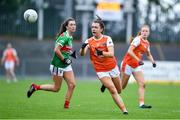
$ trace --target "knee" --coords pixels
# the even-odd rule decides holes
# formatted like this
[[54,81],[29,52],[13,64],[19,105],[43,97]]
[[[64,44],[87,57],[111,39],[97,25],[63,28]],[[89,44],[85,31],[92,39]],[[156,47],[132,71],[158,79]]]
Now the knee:
[[54,87],[53,91],[56,92],[58,92],[60,89],[60,87]]
[[146,86],[143,82],[141,85],[140,83],[140,87],[145,89]]
[[125,89],[126,85],[123,84],[122,87],[122,89]]
[[69,83],[68,86],[68,88],[73,89],[75,88],[76,84],[74,83]]
[[117,91],[119,95],[121,93],[121,89],[119,89]]
[[110,93],[113,94],[117,93],[117,91],[115,87],[113,86],[109,86],[108,88]]

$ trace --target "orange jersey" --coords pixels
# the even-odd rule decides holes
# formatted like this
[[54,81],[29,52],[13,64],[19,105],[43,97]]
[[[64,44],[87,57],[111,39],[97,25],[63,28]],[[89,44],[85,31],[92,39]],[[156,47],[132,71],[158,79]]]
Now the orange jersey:
[[90,52],[90,58],[96,72],[104,72],[112,70],[117,64],[116,58],[114,57],[109,57],[97,56],[95,48],[99,49],[97,50],[106,51],[107,53],[108,49],[108,46],[112,46],[110,45],[114,46],[113,45],[112,39],[108,36],[103,35],[100,39],[97,40],[93,37],[90,38],[85,42],[89,44],[88,45]]
[[[143,54],[144,54],[148,51],[150,51],[149,46],[150,46],[148,41],[146,40],[144,40],[139,36],[137,37],[132,41],[131,46],[132,44],[135,48],[134,51],[133,51],[136,56],[141,60],[142,60],[142,58]],[[132,67],[135,68],[139,66],[138,61],[136,60],[131,56],[127,53],[126,54],[123,60],[123,64],[127,64]]]
[[8,61],[16,61],[16,53],[15,49],[11,48],[7,49],[6,49],[3,54],[5,59],[3,60]]

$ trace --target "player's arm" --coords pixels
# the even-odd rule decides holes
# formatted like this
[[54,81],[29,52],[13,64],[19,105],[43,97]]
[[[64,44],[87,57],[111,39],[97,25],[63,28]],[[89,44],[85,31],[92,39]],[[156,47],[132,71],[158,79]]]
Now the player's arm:
[[13,53],[15,58],[16,65],[19,65],[20,61],[19,62],[19,58],[15,49],[13,49]]
[[65,58],[64,57],[62,54],[61,49],[65,44],[67,41],[66,37],[64,36],[66,35],[60,35],[57,39],[55,45],[54,51],[56,55],[57,55],[60,60],[64,61]]
[[88,40],[86,40],[82,45],[80,51],[79,52],[81,56],[84,56],[87,52],[89,46],[88,45]]
[[155,62],[153,57],[149,49],[147,52],[147,57],[151,62],[153,67],[156,67],[156,62]]
[[63,61],[64,59],[63,54],[62,56],[61,50],[62,46],[58,44],[57,44],[54,49],[55,54],[59,57],[59,59]]
[[114,55],[114,45],[112,40],[111,37],[108,36],[107,43],[106,41],[108,51],[107,49],[107,51],[103,51],[96,49],[96,51],[97,55],[98,55],[106,57],[113,57]]
[[134,52],[133,52],[136,47],[134,45],[130,45],[129,49],[128,50],[128,54],[133,58],[139,62],[141,61],[135,54]]
[[20,57],[16,56],[16,65],[19,65],[20,63],[19,58]]
[[108,46],[108,51],[106,52],[107,51],[102,51],[102,53],[104,57],[113,57],[114,55],[114,46]]
[[5,52],[4,50],[3,55],[1,61],[2,66],[3,65],[5,60]]

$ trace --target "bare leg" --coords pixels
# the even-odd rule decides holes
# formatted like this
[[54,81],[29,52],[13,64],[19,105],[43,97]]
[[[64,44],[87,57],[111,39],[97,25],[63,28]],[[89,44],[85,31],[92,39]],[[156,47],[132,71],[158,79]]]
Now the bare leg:
[[10,83],[10,78],[11,80],[10,73],[10,69],[6,69],[6,79],[7,83]]
[[16,82],[17,82],[17,80],[16,76],[14,72],[14,68],[10,69],[10,75],[13,81]]
[[105,86],[109,91],[113,99],[116,104],[121,110],[123,112],[127,112],[126,108],[122,99],[121,96],[120,97],[115,86],[110,77],[104,77],[99,80],[101,81],[104,86],[105,84]]
[[62,82],[63,78],[59,76],[55,75],[51,76],[53,77],[54,83],[55,84],[46,84],[40,85],[32,84],[27,92],[27,97],[30,98],[33,93],[37,90],[41,90],[54,92],[58,92],[60,89]]
[[119,76],[115,78],[112,78],[112,80],[116,88],[118,93],[120,94],[122,89],[122,84]]
[[125,89],[128,83],[128,81],[130,77],[130,75],[128,75],[122,72],[121,74],[122,84],[122,89]]
[[46,84],[40,85],[40,89],[38,90],[43,90],[47,91],[58,92],[60,89],[62,82],[63,78],[59,76],[55,75],[53,75],[52,78],[54,80],[54,84]]
[[73,71],[67,71],[69,72],[64,72],[64,78],[66,82],[68,87],[66,95],[65,100],[70,101],[71,98],[76,84],[76,81],[75,80]]
[[145,105],[144,102],[145,86],[145,83],[144,76],[142,72],[143,71],[137,71],[139,72],[134,72],[133,75],[137,82],[139,86],[139,91],[138,89],[139,97],[139,106],[142,108],[151,108],[151,106],[149,105]]
[[133,75],[138,84],[139,88],[138,90],[139,98],[139,103],[140,105],[144,104],[144,98],[145,88],[144,77],[142,72],[140,71],[136,72],[134,72]]
[[73,94],[74,89],[76,84],[73,71],[66,71],[68,72],[64,72],[64,78],[66,82],[68,87],[65,98],[64,108],[69,108],[70,101]]

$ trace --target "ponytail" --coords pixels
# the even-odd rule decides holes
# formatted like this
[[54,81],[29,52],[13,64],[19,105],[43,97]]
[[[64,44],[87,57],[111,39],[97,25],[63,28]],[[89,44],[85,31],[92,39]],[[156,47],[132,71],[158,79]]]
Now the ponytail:
[[[133,41],[134,37],[132,35],[129,40],[129,44],[130,43]],[[140,36],[141,34],[140,30],[136,36]]]
[[73,18],[69,18],[63,22],[60,27],[59,31],[57,35],[57,37],[61,35],[61,34],[67,30],[66,28],[68,25],[70,20],[71,21],[75,21],[75,19]]

